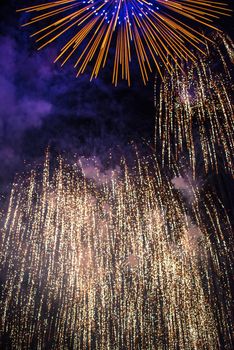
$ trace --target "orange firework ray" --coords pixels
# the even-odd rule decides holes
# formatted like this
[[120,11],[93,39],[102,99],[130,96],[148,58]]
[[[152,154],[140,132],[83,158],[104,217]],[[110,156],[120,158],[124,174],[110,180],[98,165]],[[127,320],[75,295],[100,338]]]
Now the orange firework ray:
[[229,11],[226,4],[214,1],[176,0],[158,0],[153,2],[134,0],[86,0],[82,1],[72,0],[57,0],[19,10],[31,13],[36,13],[25,26],[39,22],[44,22],[43,28],[35,32],[32,36],[36,36],[41,48],[49,44],[60,37],[71,32],[72,36],[61,49],[61,51],[56,60],[62,59],[62,65],[76,52],[78,56],[75,66],[78,70],[77,75],[83,73],[90,61],[94,61],[91,79],[97,76],[101,68],[105,66],[111,44],[115,41],[115,53],[112,82],[116,85],[119,77],[127,80],[130,86],[130,67],[132,46],[135,50],[144,84],[148,79],[148,74],[152,69],[152,60],[160,73],[160,63],[165,65],[169,71],[173,69],[167,57],[178,57],[195,60],[194,54],[186,46],[187,42],[196,47],[203,41],[204,36],[183,22],[181,18],[214,28],[211,21],[221,15],[228,15]]

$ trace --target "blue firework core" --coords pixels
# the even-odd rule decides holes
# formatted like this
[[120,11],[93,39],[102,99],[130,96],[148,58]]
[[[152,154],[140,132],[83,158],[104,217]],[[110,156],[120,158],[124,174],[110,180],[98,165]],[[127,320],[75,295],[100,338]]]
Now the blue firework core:
[[92,1],[87,1],[83,0],[83,4],[87,4],[87,10],[92,10],[95,16],[103,16],[108,24],[112,20],[116,20],[116,24],[120,25],[127,22],[131,25],[131,22],[134,16],[139,16],[141,17],[150,15],[150,12],[154,12],[159,10],[159,8],[156,1],[152,2],[133,0],[114,0],[96,1],[90,0]]

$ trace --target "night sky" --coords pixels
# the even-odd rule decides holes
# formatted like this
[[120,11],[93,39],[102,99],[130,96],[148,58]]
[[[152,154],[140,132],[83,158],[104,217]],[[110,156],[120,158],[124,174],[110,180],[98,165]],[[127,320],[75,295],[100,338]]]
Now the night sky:
[[115,148],[117,153],[123,153],[129,141],[134,140],[138,142],[143,138],[152,138],[153,134],[154,118],[153,92],[154,77],[152,73],[148,86],[144,86],[139,75],[133,78],[133,86],[129,89],[126,83],[120,83],[116,89],[104,75],[90,83],[88,74],[76,79],[74,70],[70,62],[63,69],[58,65],[52,64],[58,50],[55,45],[38,53],[32,40],[29,39],[29,32],[20,27],[23,15],[15,14],[17,1],[8,1],[6,5],[1,4],[1,17],[2,15],[0,43],[1,50],[0,65],[1,69],[0,86],[0,118],[0,160],[2,165],[0,177],[3,186],[7,185],[15,172],[22,170],[24,160],[28,163],[37,161],[44,156],[45,149],[49,144],[52,151],[73,154],[77,153],[88,156],[94,155],[98,156],[107,154],[109,150]]
[[[149,82],[145,87],[137,70],[133,63],[132,85],[129,89],[126,83],[120,81],[117,88],[111,84],[109,76],[112,67],[107,66],[101,73],[99,78],[90,82],[88,73],[76,78],[74,69],[70,62],[63,68],[53,63],[59,48],[57,42],[38,53],[34,42],[29,37],[31,28],[21,28],[21,24],[25,21],[25,15],[16,13],[16,9],[20,6],[31,4],[31,1],[19,2],[11,0],[1,2],[0,41],[0,155],[1,169],[0,173],[1,193],[6,197],[15,174],[34,164],[39,162],[43,159],[46,147],[50,146],[51,153],[64,153],[68,159],[76,154],[86,156],[97,156],[104,162],[111,149],[114,158],[118,162],[121,155],[127,156],[129,149],[129,142],[134,141],[140,148],[145,140],[153,141],[154,125],[154,91],[155,71],[150,75]],[[227,175],[223,174],[217,176],[211,173],[212,181],[225,201],[231,191],[232,182]],[[219,18],[217,25],[229,35],[233,34],[232,18]],[[230,211],[230,198],[227,198],[228,207]]]

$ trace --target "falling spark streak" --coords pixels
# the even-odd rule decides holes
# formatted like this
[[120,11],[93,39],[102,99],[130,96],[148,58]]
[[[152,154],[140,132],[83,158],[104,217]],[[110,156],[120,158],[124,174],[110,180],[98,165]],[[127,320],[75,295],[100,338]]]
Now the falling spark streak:
[[[136,168],[131,171],[123,160],[119,177],[115,174],[99,182],[85,178],[78,166],[70,167],[61,159],[57,168],[51,173],[47,155],[42,180],[36,171],[32,172],[29,179],[16,182],[13,186],[7,214],[1,230],[0,241],[0,271],[2,282],[0,301],[0,334],[7,335],[12,349],[114,349],[118,350],[163,349],[199,350],[232,349],[230,330],[230,290],[228,276],[231,244],[227,239],[230,227],[224,210],[220,207],[218,211],[211,196],[207,195],[201,206],[198,191],[193,187],[193,201],[189,209],[170,181],[161,175],[156,161],[138,160]],[[217,211],[222,212],[221,219]]]
[[233,92],[233,85],[231,77],[234,53],[234,47],[232,42],[228,37],[223,34],[216,34],[212,43],[206,42],[206,58],[197,52],[198,61],[194,63],[183,61],[181,65],[183,70],[175,66],[172,75],[165,73],[164,79],[159,88],[158,79],[156,79],[155,90],[156,117],[155,132],[155,143],[157,155],[161,154],[163,165],[167,165],[176,159],[177,161],[186,154],[195,175],[202,158],[203,168],[207,173],[211,169],[219,173],[219,166],[223,166],[225,171],[233,175],[234,163],[234,145]]
[[32,6],[21,10],[33,15],[29,22],[25,26],[42,22],[44,26],[32,35],[42,48],[64,35],[67,41],[56,60],[62,59],[62,65],[75,53],[79,56],[75,65],[78,69],[77,75],[83,73],[90,62],[95,61],[91,78],[98,76],[101,67],[105,66],[111,45],[115,46],[115,55],[112,82],[117,85],[119,75],[130,83],[130,66],[133,46],[137,57],[144,84],[148,79],[148,73],[152,71],[151,61],[153,61],[158,71],[161,72],[160,66],[162,62],[170,72],[172,67],[168,58],[177,56],[188,59],[195,60],[195,56],[187,47],[187,42],[195,47],[204,42],[204,36],[184,22],[193,22],[215,29],[213,25],[213,19],[217,19],[221,15],[229,15],[230,11],[225,3],[212,0],[208,1],[182,0],[159,0],[151,2],[143,0],[86,0],[82,1],[72,0],[62,0],[57,1],[48,1],[43,4]]

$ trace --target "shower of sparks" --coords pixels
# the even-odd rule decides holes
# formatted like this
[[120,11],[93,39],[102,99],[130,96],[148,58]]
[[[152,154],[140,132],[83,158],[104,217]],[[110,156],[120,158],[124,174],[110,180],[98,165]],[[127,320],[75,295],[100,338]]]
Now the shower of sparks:
[[[216,34],[213,43],[206,43],[206,57],[197,52],[198,61],[194,63],[182,62],[182,70],[175,66],[175,69],[172,75],[166,73],[163,81],[160,86],[160,91],[156,95],[156,104],[157,108],[156,115],[155,142],[157,154],[161,153],[163,165],[170,163],[174,159],[178,160],[183,155],[187,153],[194,175],[202,159],[203,167],[206,172],[210,169],[215,170],[217,173],[220,165],[224,166],[225,170],[233,175],[234,136],[233,102],[233,85],[231,75],[231,69],[234,62],[234,47],[232,42],[228,37],[223,34]],[[156,92],[159,87],[156,80]]]
[[[16,182],[13,186],[8,209],[0,235],[0,270],[2,282],[0,301],[0,334],[4,334],[13,349],[95,349],[99,350],[176,349],[232,349],[230,330],[230,289],[227,275],[230,264],[230,256],[228,238],[229,222],[222,207],[217,210],[210,195],[200,204],[198,191],[192,187],[192,199],[188,209],[172,183],[161,175],[156,162],[139,161],[131,173],[124,161],[121,166],[122,174],[106,176],[99,181],[88,180],[77,166],[69,167],[60,158],[58,167],[51,174],[49,162],[47,157],[41,181],[37,172],[33,171],[29,179]],[[220,220],[218,212],[223,213]]]
[[31,6],[21,10],[34,15],[25,26],[42,22],[43,29],[39,29],[31,36],[35,37],[41,48],[49,44],[64,35],[66,42],[57,58],[62,60],[62,66],[74,53],[78,58],[74,66],[78,69],[77,75],[83,73],[90,61],[94,61],[91,79],[97,76],[101,68],[105,66],[110,48],[115,46],[115,53],[112,82],[116,85],[120,75],[130,86],[130,65],[133,47],[137,58],[143,81],[147,83],[148,75],[152,70],[152,62],[160,72],[160,63],[164,64],[168,70],[172,68],[168,58],[177,56],[188,59],[195,60],[195,55],[186,47],[187,42],[196,47],[204,41],[204,36],[190,26],[187,22],[192,22],[213,28],[213,20],[219,18],[220,15],[229,15],[230,11],[225,3],[212,0],[156,0],[152,2],[136,0],[86,0],[82,1],[72,0],[59,0],[55,1],[48,1],[43,4]]

